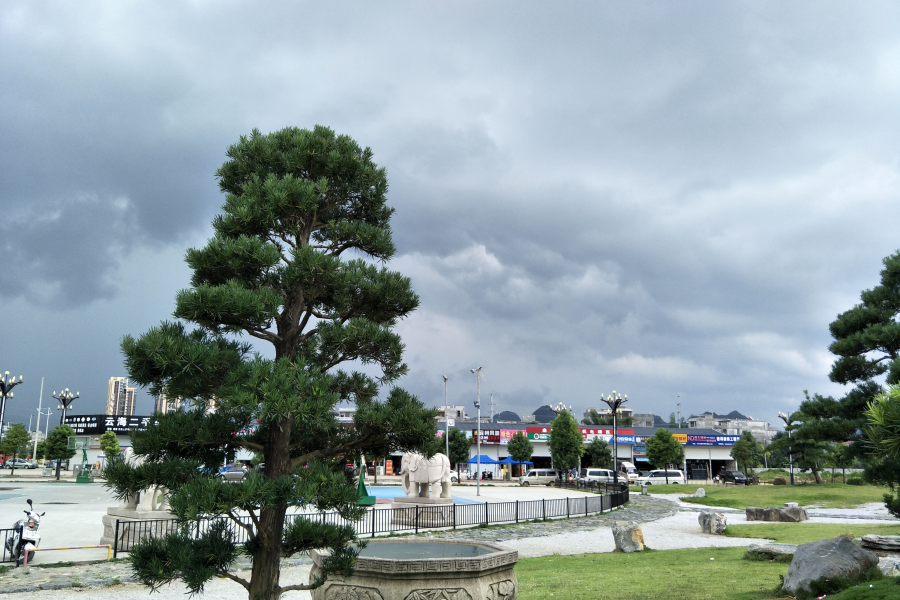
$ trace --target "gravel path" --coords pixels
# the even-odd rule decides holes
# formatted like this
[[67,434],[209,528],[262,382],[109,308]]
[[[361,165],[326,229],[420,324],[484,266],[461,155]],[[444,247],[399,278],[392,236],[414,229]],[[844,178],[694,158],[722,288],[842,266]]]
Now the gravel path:
[[[726,513],[729,524],[747,523],[743,510],[700,506],[682,502],[677,495],[633,496],[627,508],[609,513],[588,517],[431,533],[420,537],[424,539],[468,539],[492,543],[511,550],[518,550],[521,558],[554,555],[613,552],[614,545],[610,529],[614,520],[640,521],[647,547],[659,550],[686,548],[745,546],[759,539],[704,535],[700,533],[697,516],[701,510],[714,510]],[[59,568],[32,568],[27,575],[17,569],[0,576],[0,592],[2,600],[36,600],[35,593],[40,600],[94,599],[126,600],[151,598],[149,589],[133,582],[126,563],[103,563]],[[900,522],[888,514],[882,503],[874,503],[851,509],[809,509],[810,523],[846,523],[850,518],[855,523],[871,523]],[[217,578],[208,584],[202,599],[227,600],[246,597],[246,593],[237,583]],[[310,559],[301,558],[282,568],[282,581],[286,585],[308,581]],[[153,598],[165,600],[185,597],[186,589],[179,584],[161,589]],[[311,598],[307,592],[291,592],[283,597],[290,600]],[[249,573],[238,573],[246,577]]]

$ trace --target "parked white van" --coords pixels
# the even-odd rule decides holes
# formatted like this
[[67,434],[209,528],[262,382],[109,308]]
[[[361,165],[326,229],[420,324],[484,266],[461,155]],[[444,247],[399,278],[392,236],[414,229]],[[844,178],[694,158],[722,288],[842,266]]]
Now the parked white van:
[[639,477],[636,482],[637,485],[650,485],[654,484],[658,485],[667,483],[672,484],[682,484],[686,483],[686,478],[682,471],[678,470],[653,470],[646,476]]
[[613,483],[615,478],[613,470],[594,468],[587,468],[582,470],[582,474],[579,478],[579,482],[584,483],[594,482],[605,483]]
[[558,479],[559,475],[559,471],[556,469],[531,469],[524,475],[519,478],[519,482],[520,486],[538,485],[539,484],[550,485]]
[[631,462],[625,461],[619,461],[619,473],[620,479],[627,479],[628,482],[633,484],[637,480],[640,475],[638,470]]

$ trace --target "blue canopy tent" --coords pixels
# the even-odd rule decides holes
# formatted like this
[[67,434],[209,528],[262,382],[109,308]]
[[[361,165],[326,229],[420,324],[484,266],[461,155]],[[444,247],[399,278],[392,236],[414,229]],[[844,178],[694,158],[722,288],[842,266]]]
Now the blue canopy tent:
[[499,462],[499,464],[509,464],[507,465],[522,464],[533,465],[534,463],[530,461],[515,461],[509,456]]
[[500,462],[485,455],[480,455],[480,457],[472,457],[466,462],[470,464],[475,464],[480,462],[480,464],[500,464]]

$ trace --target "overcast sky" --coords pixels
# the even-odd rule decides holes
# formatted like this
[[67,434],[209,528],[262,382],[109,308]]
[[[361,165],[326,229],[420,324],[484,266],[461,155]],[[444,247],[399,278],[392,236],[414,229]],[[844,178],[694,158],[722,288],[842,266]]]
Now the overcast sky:
[[[774,423],[778,411],[796,409],[804,391],[843,394],[830,380],[829,323],[878,281],[882,258],[899,249],[900,185],[900,6],[895,2],[328,2],[7,2],[0,3],[0,370],[26,377],[8,404],[6,421],[27,421],[37,408],[42,376],[45,407],[62,387],[81,391],[75,414],[103,413],[108,377],[125,375],[118,341],[170,317],[175,293],[189,284],[183,254],[210,236],[209,222],[223,201],[214,176],[228,145],[252,130],[324,124],[370,148],[388,173],[398,255],[390,266],[411,277],[422,307],[401,325],[411,373],[401,384],[431,405],[443,402],[443,373],[450,377],[449,400],[472,407],[477,383],[469,368],[483,365],[482,400],[521,414],[560,400],[580,412],[613,390],[627,394],[634,411],[670,415],[680,398],[683,414],[736,410]],[[148,414],[153,402],[142,392],[136,412]]]

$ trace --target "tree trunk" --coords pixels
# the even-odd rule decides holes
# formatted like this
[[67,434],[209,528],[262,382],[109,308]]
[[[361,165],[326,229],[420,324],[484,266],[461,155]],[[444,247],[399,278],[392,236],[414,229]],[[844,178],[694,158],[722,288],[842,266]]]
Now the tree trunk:
[[818,469],[812,469],[813,474],[815,479],[816,484],[824,484],[824,480],[821,475]]
[[[286,503],[261,509],[259,517],[258,548],[253,557],[249,591],[249,600],[277,600],[279,596],[280,561],[282,556],[282,541],[286,509]],[[276,423],[271,424],[264,455],[266,461],[265,478],[289,477],[291,473],[289,442],[294,418],[290,416]]]

